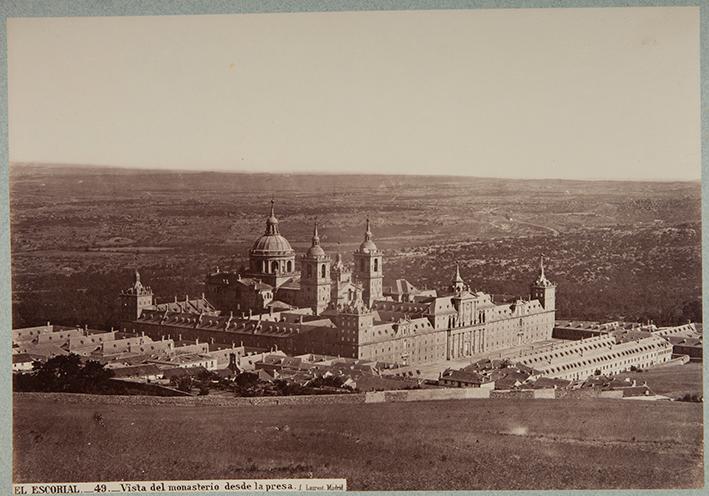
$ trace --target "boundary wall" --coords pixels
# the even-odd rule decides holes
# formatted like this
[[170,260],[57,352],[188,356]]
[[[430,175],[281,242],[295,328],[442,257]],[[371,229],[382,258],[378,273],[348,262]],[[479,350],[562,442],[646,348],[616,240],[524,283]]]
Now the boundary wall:
[[553,389],[515,390],[491,390],[483,388],[442,388],[436,389],[399,390],[344,394],[248,397],[233,397],[212,395],[182,397],[170,396],[116,395],[98,395],[67,393],[14,393],[16,398],[39,398],[68,403],[117,404],[154,406],[165,405],[202,406],[206,407],[300,405],[354,404],[452,400],[487,399],[584,399],[607,398],[621,399],[624,393],[620,390],[610,391],[600,391],[588,388],[577,390]]

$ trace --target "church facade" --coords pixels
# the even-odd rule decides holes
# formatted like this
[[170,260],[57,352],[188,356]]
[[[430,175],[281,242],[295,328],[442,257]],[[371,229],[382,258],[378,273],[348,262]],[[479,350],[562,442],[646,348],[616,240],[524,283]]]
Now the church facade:
[[264,234],[255,241],[249,252],[248,265],[237,272],[214,271],[206,277],[204,301],[177,306],[154,305],[151,291],[136,280],[133,287],[121,294],[126,316],[124,329],[144,332],[154,338],[176,334],[225,343],[239,343],[246,346],[278,348],[289,354],[318,353],[407,365],[472,357],[479,354],[550,339],[555,321],[555,285],[547,279],[542,258],[537,276],[530,286],[528,295],[511,303],[497,304],[489,294],[471,291],[461,276],[457,266],[449,287],[441,290],[420,290],[406,280],[398,280],[389,288],[384,288],[384,254],[375,244],[370,222],[366,221],[364,239],[353,253],[353,264],[349,267],[338,253],[334,262],[320,244],[318,225],[314,225],[310,248],[299,257],[279,231],[273,201]]

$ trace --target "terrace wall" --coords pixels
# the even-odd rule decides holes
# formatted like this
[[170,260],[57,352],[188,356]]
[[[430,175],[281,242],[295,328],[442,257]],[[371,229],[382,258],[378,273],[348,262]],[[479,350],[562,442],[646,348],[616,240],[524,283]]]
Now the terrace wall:
[[293,396],[247,397],[199,396],[181,397],[98,395],[63,393],[13,393],[26,397],[37,396],[72,403],[80,403],[154,405],[217,406],[266,406],[285,405],[289,406],[306,405],[347,404],[423,401],[479,399],[585,399],[608,398],[621,399],[624,391],[601,391],[590,388],[575,390],[549,389],[496,391],[487,389],[471,388],[442,388],[434,389],[384,391],[350,394],[309,395]]

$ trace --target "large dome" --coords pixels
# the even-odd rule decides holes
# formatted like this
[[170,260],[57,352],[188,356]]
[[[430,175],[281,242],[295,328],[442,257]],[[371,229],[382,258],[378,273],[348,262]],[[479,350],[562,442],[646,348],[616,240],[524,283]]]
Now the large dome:
[[272,201],[270,215],[266,222],[266,230],[264,234],[256,240],[250,252],[252,255],[263,256],[274,256],[293,255],[294,251],[287,239],[280,234],[278,228],[278,220],[275,216],[273,199]]
[[294,251],[287,239],[279,234],[265,234],[256,240],[250,252],[255,255],[285,255],[292,254]]

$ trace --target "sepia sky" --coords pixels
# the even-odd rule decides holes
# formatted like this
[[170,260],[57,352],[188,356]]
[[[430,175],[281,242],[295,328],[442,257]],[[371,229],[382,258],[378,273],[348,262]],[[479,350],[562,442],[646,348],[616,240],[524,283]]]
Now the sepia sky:
[[270,14],[204,16],[8,19],[9,150],[11,162],[39,162],[239,171],[448,174],[499,177],[621,179],[696,179],[700,178],[699,8],[546,9]]

